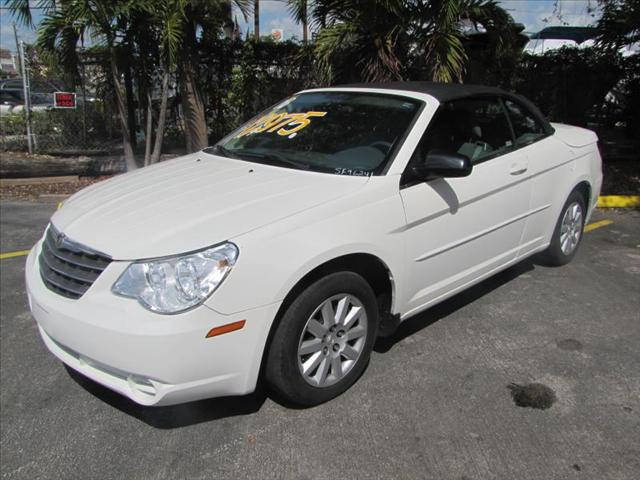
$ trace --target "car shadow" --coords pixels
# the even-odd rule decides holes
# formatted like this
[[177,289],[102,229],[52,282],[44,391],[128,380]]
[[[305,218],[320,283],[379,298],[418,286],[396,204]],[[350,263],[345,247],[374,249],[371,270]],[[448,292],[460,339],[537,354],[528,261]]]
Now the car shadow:
[[374,346],[374,351],[378,353],[385,353],[392,349],[397,343],[419,331],[424,329],[455,312],[521,275],[533,270],[538,261],[530,258],[522,261],[503,271],[498,273],[479,283],[466,289],[450,298],[441,302],[426,310],[417,314],[402,322],[391,336],[378,338]]
[[[267,397],[286,408],[298,409],[302,407],[289,404],[270,392],[269,395],[261,381],[254,393],[243,396],[225,397],[203,400],[170,406],[156,407],[142,406],[86,377],[65,365],[66,370],[74,381],[94,397],[123,412],[155,428],[162,429],[172,429],[185,427],[224,418],[246,415],[259,412]],[[374,346],[374,351],[381,353],[388,352],[395,345],[407,337],[426,328],[521,275],[534,269],[534,260],[527,259],[436,305],[427,310],[416,315],[401,323],[395,333],[391,337],[378,338]]]
[[162,429],[172,429],[185,427],[224,418],[251,414],[260,410],[267,397],[266,393],[261,386],[254,393],[243,396],[225,397],[196,401],[177,405],[154,407],[140,405],[86,377],[65,365],[65,368],[72,379],[85,390],[96,398],[121,411],[155,428]]

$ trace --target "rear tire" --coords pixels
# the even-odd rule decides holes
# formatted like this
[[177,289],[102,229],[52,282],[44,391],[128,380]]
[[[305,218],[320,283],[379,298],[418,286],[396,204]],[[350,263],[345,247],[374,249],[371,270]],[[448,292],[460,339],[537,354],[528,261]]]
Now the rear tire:
[[552,266],[560,266],[569,263],[575,255],[582,240],[586,212],[585,201],[582,195],[577,191],[573,191],[568,198],[564,205],[558,218],[550,244],[546,250],[540,254],[540,258],[544,264]]
[[327,401],[346,391],[359,377],[368,363],[377,332],[378,322],[378,312],[375,294],[364,278],[354,272],[339,272],[330,274],[307,287],[287,308],[274,334],[266,360],[265,377],[268,384],[275,393],[285,401],[302,406],[313,406]]

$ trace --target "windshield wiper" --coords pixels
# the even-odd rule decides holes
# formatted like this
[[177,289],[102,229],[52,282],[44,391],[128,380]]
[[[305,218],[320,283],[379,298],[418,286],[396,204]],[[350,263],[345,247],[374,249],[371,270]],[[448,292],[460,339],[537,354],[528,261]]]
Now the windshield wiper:
[[271,153],[262,153],[244,150],[230,150],[221,145],[216,145],[213,147],[206,148],[204,151],[208,153],[219,153],[228,158],[241,159],[252,161],[256,159],[269,164],[297,168],[295,169],[309,170],[310,166],[306,164],[287,159],[279,155]]
[[203,150],[208,153],[213,153],[218,152],[222,154],[224,156],[231,158],[240,158],[239,156],[232,151],[220,145],[215,145],[214,147],[210,147]]
[[269,164],[290,167],[303,170],[309,170],[310,166],[309,165],[285,158],[279,155],[271,153],[264,153],[243,150],[236,152],[229,152],[236,155],[236,158],[240,158],[247,157],[264,161]]

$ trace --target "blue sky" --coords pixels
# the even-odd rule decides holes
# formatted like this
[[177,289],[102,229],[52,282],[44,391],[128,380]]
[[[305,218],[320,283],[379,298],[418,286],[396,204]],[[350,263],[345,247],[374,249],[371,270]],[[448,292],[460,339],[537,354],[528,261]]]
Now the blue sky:
[[[558,0],[558,10],[554,12],[555,0],[501,0],[500,2],[511,14],[515,20],[524,24],[527,32],[537,32],[546,26],[560,25],[564,22],[570,25],[587,25],[594,22],[595,18],[588,13],[588,6],[596,7],[597,0]],[[275,28],[282,28],[286,39],[294,37],[301,39],[302,35],[301,26],[296,24],[289,14],[285,3],[279,0],[261,0],[260,8],[261,12],[261,34],[268,34]],[[11,25],[12,19],[3,2],[3,6],[0,10],[0,47],[15,51],[15,42]],[[240,12],[235,12],[243,35],[253,30],[253,20],[250,15],[245,22]],[[34,41],[35,36],[34,30],[19,26],[19,37],[26,42]],[[34,19],[37,23],[43,16],[37,11]]]

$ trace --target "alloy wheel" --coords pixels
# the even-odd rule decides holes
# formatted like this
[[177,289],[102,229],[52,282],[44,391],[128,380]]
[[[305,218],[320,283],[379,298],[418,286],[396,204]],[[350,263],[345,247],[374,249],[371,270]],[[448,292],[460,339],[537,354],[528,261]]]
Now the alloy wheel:
[[307,321],[300,338],[297,353],[298,366],[301,373],[306,382],[316,387],[328,387],[340,381],[355,365],[363,352],[368,332],[368,323],[366,311],[361,301],[355,296],[343,293],[331,297],[323,301],[314,311]]
[[560,233],[560,245],[563,255],[570,255],[576,248],[579,242],[582,232],[582,221],[583,215],[582,208],[578,202],[574,202],[569,205],[565,211],[562,221]]

